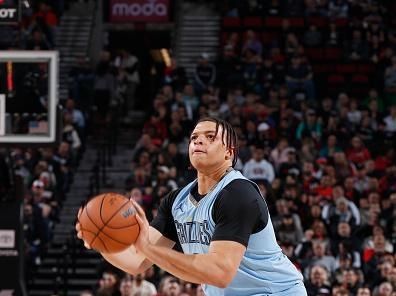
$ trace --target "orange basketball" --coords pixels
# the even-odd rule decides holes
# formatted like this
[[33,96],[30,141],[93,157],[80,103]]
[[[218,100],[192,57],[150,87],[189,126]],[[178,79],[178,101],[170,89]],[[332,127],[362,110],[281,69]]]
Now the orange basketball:
[[83,239],[94,249],[99,252],[110,253],[114,253],[119,252],[125,249],[135,242],[140,232],[140,228],[135,216],[136,211],[131,201],[126,197],[117,193],[105,193],[92,198],[84,207],[80,208],[78,215],[78,220],[80,224]]

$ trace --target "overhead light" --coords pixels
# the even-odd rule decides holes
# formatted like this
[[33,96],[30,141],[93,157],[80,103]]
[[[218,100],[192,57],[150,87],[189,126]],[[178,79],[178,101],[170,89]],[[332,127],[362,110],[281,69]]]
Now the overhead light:
[[30,4],[28,0],[24,0],[23,3],[24,4],[26,8],[30,8]]
[[169,67],[171,66],[171,60],[170,55],[168,50],[164,48],[163,48],[160,50],[162,58],[166,66]]

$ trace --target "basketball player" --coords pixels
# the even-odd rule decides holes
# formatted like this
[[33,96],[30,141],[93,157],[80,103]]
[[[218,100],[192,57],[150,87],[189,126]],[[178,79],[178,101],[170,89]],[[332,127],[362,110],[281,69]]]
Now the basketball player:
[[[125,251],[115,254],[101,253],[105,259],[122,270],[134,274],[141,272],[154,264],[180,278],[187,281],[201,284],[206,296],[229,295],[237,296],[260,295],[307,295],[301,274],[282,252],[277,243],[266,203],[256,184],[245,178],[239,171],[233,170],[237,157],[237,135],[229,123],[215,118],[206,118],[198,122],[191,135],[189,147],[190,164],[197,170],[197,179],[186,186],[171,193],[164,198],[158,210],[158,214],[150,226],[141,207],[135,203],[140,230],[139,237],[135,244]],[[178,242],[183,250],[183,254],[171,249]],[[77,225],[77,232],[81,228]]]

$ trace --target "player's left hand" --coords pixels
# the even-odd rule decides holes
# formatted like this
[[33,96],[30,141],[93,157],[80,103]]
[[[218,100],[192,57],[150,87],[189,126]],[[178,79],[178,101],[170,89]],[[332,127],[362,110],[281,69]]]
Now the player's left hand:
[[131,200],[136,210],[136,218],[139,224],[140,230],[139,236],[138,237],[134,245],[137,250],[138,251],[144,253],[145,247],[146,249],[149,245],[149,223],[147,219],[144,211],[140,205],[136,202],[133,200]]

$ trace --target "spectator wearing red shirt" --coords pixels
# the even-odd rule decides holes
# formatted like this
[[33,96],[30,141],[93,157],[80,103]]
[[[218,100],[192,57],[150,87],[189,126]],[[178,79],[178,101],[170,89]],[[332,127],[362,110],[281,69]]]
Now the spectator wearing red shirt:
[[356,136],[352,138],[351,142],[351,146],[352,147],[347,150],[347,159],[355,164],[362,164],[368,160],[371,159],[371,155],[369,151],[364,145],[362,141],[359,137]]
[[50,6],[44,2],[41,2],[39,6],[39,10],[34,16],[35,19],[40,18],[44,21],[44,24],[51,28],[52,28],[58,25],[58,19],[56,15]]
[[326,174],[327,175],[322,176],[319,186],[315,190],[320,199],[321,200],[326,199],[324,200],[329,200],[333,197],[332,196],[334,181],[330,176]]
[[394,149],[390,149],[383,154],[377,156],[375,160],[375,171],[381,174],[383,174],[385,171],[391,164],[395,159],[395,151]]
[[148,133],[151,137],[154,142],[155,140],[155,144],[162,145],[162,142],[166,139],[168,134],[167,129],[165,122],[161,119],[160,115],[158,112],[154,112],[151,116],[149,120],[145,123],[143,129],[143,133]]
[[55,35],[56,26],[58,25],[58,19],[55,13],[49,5],[44,2],[42,2],[39,6],[39,10],[38,12],[34,14],[33,18],[44,33],[51,44],[54,45]]

